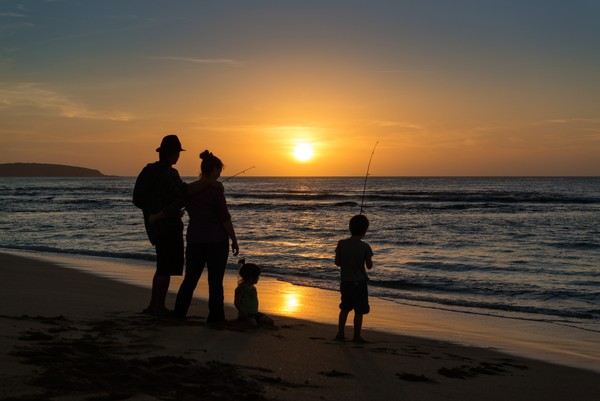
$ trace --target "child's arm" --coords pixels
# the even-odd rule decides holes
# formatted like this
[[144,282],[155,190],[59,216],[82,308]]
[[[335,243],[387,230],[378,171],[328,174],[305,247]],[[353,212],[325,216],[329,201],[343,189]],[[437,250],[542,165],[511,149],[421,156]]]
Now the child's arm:
[[239,316],[241,317],[245,317],[247,316],[247,312],[246,312],[242,302],[241,300],[241,296],[240,291],[236,289],[235,293],[234,304],[238,311]]
[[366,249],[365,252],[365,265],[370,271],[373,267],[373,249],[371,249],[371,246],[365,242]]
[[367,250],[365,258],[365,265],[367,268],[368,269],[372,269],[373,265],[372,256],[373,256],[373,252],[370,246],[367,243]]
[[237,291],[236,290],[234,302],[234,306],[237,308],[241,315],[243,311],[242,312],[242,307],[240,299],[240,297]]
[[339,254],[339,242],[335,250],[335,265],[341,267],[341,258]]

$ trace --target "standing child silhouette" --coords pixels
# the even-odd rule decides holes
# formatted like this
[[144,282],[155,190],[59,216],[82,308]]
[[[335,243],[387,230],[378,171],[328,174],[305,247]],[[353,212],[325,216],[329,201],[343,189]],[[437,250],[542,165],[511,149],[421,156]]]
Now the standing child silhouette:
[[366,343],[361,334],[363,319],[363,315],[369,313],[368,293],[367,284],[368,278],[365,268],[370,269],[374,266],[372,259],[373,253],[370,245],[362,240],[368,230],[369,222],[366,216],[360,214],[352,217],[349,224],[351,237],[339,241],[335,251],[335,264],[340,267],[341,279],[340,289],[341,297],[338,331],[336,340],[343,341],[345,337],[345,326],[349,312],[354,310],[354,330],[353,341],[359,343]]

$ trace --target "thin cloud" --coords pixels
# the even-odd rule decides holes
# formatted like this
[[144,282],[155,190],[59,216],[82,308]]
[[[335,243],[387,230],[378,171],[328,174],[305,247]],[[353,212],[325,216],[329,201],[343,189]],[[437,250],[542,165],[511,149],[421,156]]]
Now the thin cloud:
[[589,123],[596,124],[600,123],[600,119],[590,118],[568,118],[566,119],[551,119],[537,122],[532,124],[533,125],[539,125],[558,124],[581,123]]
[[233,59],[219,58],[197,58],[187,57],[165,56],[150,56],[149,59],[155,60],[178,61],[199,64],[215,64],[234,65],[238,65],[242,64],[241,62]]
[[408,69],[383,69],[385,70],[380,70],[377,72],[393,74],[398,73],[400,74],[405,73],[412,73],[417,71],[418,70]]
[[37,83],[0,83],[0,111],[9,111],[14,112],[19,109],[24,113],[38,113],[42,112],[60,117],[73,118],[105,120],[120,121],[129,121],[134,119],[130,113],[120,112],[100,112],[92,110],[83,105],[71,100],[66,96],[62,94]]
[[0,17],[21,18],[27,17],[27,12],[28,14],[30,10],[25,6],[21,4],[17,4],[16,8],[19,12],[7,11],[0,11]]
[[0,25],[0,34],[6,33],[9,34],[13,33],[15,31],[32,28],[35,25],[29,22],[17,22],[15,19],[14,23]]
[[425,128],[421,125],[407,122],[394,121],[386,120],[372,120],[369,125],[380,127],[405,128],[415,130],[422,130]]

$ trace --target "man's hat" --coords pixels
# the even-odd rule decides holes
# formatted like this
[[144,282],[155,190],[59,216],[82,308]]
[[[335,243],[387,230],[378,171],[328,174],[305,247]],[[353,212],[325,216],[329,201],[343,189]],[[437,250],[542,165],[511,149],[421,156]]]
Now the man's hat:
[[186,151],[182,147],[181,143],[176,135],[166,135],[162,140],[160,147],[156,149],[156,152],[173,152]]

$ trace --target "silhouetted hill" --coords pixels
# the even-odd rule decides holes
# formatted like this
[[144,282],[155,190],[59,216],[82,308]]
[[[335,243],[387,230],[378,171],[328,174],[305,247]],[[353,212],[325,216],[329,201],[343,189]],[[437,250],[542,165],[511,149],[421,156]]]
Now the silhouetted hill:
[[5,164],[0,164],[0,177],[103,177],[104,175],[100,171],[86,168],[63,165],[51,164],[27,163],[9,163]]

